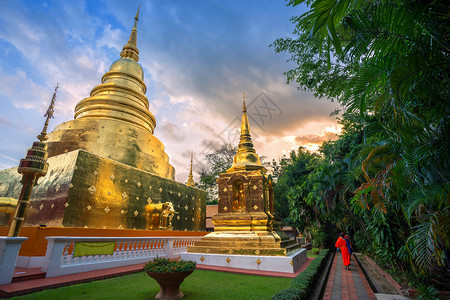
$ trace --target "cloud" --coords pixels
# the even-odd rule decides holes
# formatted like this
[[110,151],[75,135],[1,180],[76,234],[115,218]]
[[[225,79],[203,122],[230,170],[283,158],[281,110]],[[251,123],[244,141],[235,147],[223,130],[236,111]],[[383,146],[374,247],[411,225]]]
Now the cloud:
[[[320,141],[325,127],[334,125],[336,121],[328,116],[336,108],[335,104],[315,99],[311,93],[299,92],[295,86],[285,84],[284,72],[293,67],[286,62],[286,55],[275,54],[269,46],[276,38],[290,34],[293,29],[289,21],[290,17],[301,12],[274,1],[228,2],[212,1],[143,1],[138,26],[138,47],[140,51],[140,62],[144,69],[150,110],[157,120],[155,134],[164,144],[171,163],[177,170],[177,179],[185,182],[187,162],[186,155],[192,151],[198,160],[225,141],[237,143],[243,91],[247,93],[247,105],[256,100],[248,109],[253,140],[258,154],[275,158],[304,142]],[[121,48],[127,42],[137,6],[121,0],[100,3],[88,1],[49,1],[46,7],[35,1],[5,1],[0,14],[0,89],[1,108],[0,123],[1,140],[12,141],[11,149],[21,149],[19,154],[5,153],[9,157],[21,157],[42,126],[43,114],[47,108],[56,82],[60,85],[55,108],[55,119],[51,120],[51,127],[73,118],[75,104],[89,95],[114,60],[118,59]],[[268,110],[263,101],[256,99],[262,92],[275,104],[278,110]],[[22,126],[13,130],[10,123]],[[286,141],[287,135],[295,138]]]

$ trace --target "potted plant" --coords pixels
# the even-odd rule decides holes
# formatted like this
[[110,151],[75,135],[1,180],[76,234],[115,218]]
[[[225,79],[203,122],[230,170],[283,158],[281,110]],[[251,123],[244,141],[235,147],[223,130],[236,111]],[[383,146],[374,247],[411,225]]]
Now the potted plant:
[[196,261],[175,260],[171,260],[167,258],[156,258],[144,265],[144,271],[151,277],[156,280],[160,287],[160,290],[155,299],[178,299],[184,297],[183,293],[179,289],[180,286],[184,279],[194,271],[196,267]]

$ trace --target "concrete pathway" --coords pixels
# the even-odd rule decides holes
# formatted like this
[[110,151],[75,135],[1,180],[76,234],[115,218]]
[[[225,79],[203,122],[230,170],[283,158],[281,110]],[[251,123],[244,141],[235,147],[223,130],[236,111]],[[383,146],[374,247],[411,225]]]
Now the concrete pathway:
[[375,300],[377,299],[365,277],[361,269],[353,257],[352,256],[350,270],[344,269],[341,253],[336,253],[333,260],[331,268],[323,298],[323,300],[344,300],[348,299],[355,300]]

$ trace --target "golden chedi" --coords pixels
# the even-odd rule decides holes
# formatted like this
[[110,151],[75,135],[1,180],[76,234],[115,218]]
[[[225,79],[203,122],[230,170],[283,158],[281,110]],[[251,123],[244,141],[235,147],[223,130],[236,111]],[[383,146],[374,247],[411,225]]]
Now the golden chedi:
[[231,168],[224,173],[220,174],[217,180],[219,191],[218,214],[213,215],[214,231],[195,243],[193,247],[188,247],[187,252],[182,254],[182,258],[194,260],[199,264],[285,272],[294,272],[306,259],[306,251],[297,249],[301,246],[286,236],[282,238],[273,228],[274,218],[273,191],[271,179],[266,174],[267,170],[261,163],[260,159],[255,150],[252,142],[244,96],[242,116],[240,142]]
[[156,124],[155,118],[149,110],[149,102],[146,96],[146,86],[144,82],[144,73],[142,67],[138,64],[139,58],[139,51],[137,47],[137,28],[138,15],[136,15],[135,22],[128,43],[124,46],[119,59],[112,64],[108,72],[102,76],[102,84],[93,88],[89,97],[82,100],[76,105],[74,119],[56,126],[53,132],[48,134],[48,151],[50,157],[67,152],[79,149],[144,170],[165,178],[175,179],[175,170],[169,163],[168,155],[164,151],[164,145],[153,135]]
[[[59,125],[48,135],[47,147],[49,155],[47,175],[40,178],[32,193],[24,222],[26,226],[38,226],[119,229],[168,229],[194,231],[205,230],[206,193],[196,188],[174,181],[175,170],[170,164],[162,143],[153,135],[156,124],[154,117],[148,109],[149,101],[145,95],[146,91],[143,69],[138,63],[139,51],[136,45],[138,13],[130,37],[120,54],[120,59],[113,63],[107,73],[103,76],[101,84],[93,88],[89,97],[82,100],[76,105],[74,119]],[[20,193],[20,179],[16,168],[0,171],[0,197],[8,197],[17,198]],[[0,220],[9,220],[8,216],[1,215],[10,207],[10,201],[0,201]]]

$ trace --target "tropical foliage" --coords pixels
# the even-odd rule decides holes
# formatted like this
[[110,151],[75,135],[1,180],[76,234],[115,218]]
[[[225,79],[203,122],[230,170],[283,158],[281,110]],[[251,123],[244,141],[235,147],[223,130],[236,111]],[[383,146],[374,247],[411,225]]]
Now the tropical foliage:
[[[287,52],[297,67],[287,72],[287,81],[297,83],[300,89],[313,91],[316,96],[338,101],[342,106],[340,117],[343,132],[337,141],[324,143],[321,148],[321,157],[315,160],[315,166],[295,182],[287,182],[289,205],[293,205],[287,218],[289,222],[312,222],[297,212],[318,212],[320,219],[315,221],[335,223],[341,230],[353,233],[354,244],[370,254],[387,267],[409,276],[415,285],[431,283],[440,288],[449,289],[447,270],[449,266],[450,174],[449,78],[450,60],[448,1],[405,1],[317,0],[305,2],[310,6],[305,14],[291,19],[295,25],[294,37],[279,38],[272,45],[276,52]],[[294,6],[306,1],[296,0],[289,3]]]

